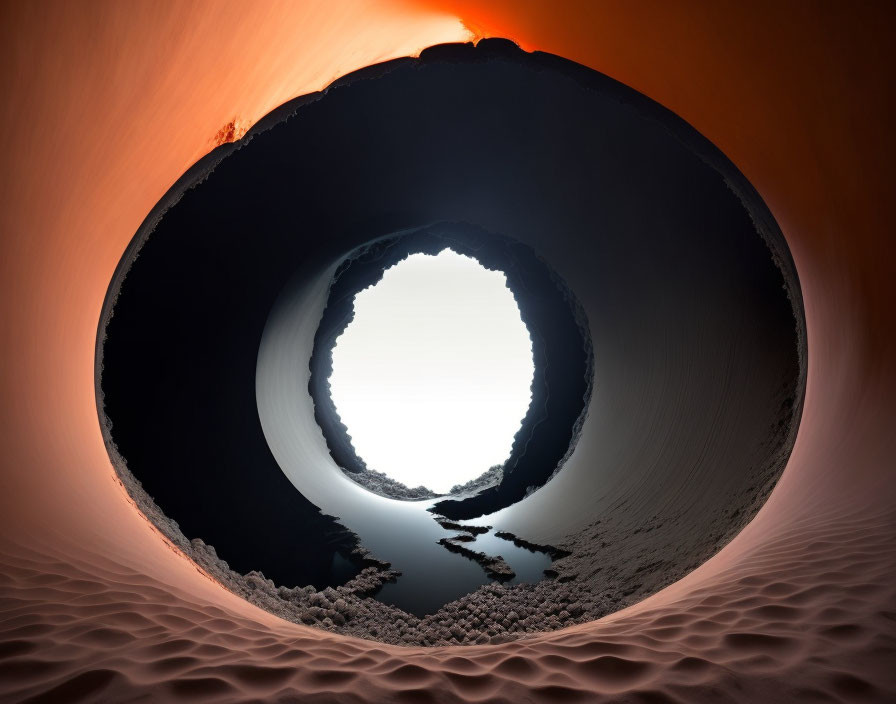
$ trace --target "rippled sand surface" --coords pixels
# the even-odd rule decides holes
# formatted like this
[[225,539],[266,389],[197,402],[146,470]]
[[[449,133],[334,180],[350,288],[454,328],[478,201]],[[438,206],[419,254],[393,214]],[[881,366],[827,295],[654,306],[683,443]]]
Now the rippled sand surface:
[[626,702],[885,701],[896,698],[896,681],[891,664],[896,656],[896,588],[894,514],[819,517],[770,540],[738,568],[721,572],[676,600],[654,599],[608,620],[498,646],[427,649],[407,649],[334,636],[283,622],[275,624],[198,598],[87,550],[76,556],[13,549],[2,556],[2,622],[0,633],[0,695],[7,701],[127,701],[141,697],[171,701],[243,701],[263,699],[341,702],[525,702],[588,701]]

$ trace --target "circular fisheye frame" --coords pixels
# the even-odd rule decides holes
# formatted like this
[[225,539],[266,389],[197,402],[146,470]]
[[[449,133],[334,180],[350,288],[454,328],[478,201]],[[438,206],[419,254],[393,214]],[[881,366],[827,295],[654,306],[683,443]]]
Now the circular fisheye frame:
[[[121,480],[145,515],[193,560],[230,590],[286,619],[346,634],[406,645],[482,644],[595,619],[642,599],[703,563],[747,524],[776,484],[793,447],[805,392],[806,336],[799,282],[786,244],[766,205],[740,172],[707,139],[666,109],[606,76],[556,56],[526,52],[502,39],[442,46],[345,76],[320,94],[292,100],[259,122],[241,141],[216,149],[187,172],[147,217],[122,259],[107,293],[97,340],[97,397],[107,448]],[[354,297],[410,255],[437,255],[446,248],[504,276],[532,343],[531,399],[503,466],[446,495],[408,495],[415,487],[379,479],[356,453],[330,394],[334,345],[352,320]]]

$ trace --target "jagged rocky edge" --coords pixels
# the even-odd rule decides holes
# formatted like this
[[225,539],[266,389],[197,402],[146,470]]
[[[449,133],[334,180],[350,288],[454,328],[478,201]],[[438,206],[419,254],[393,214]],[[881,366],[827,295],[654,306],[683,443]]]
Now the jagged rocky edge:
[[[351,437],[333,402],[331,380],[333,369],[333,353],[338,340],[355,318],[354,299],[361,293],[377,285],[389,270],[404,261],[411,252],[385,264],[349,296],[343,296],[334,301],[333,292],[343,274],[357,262],[369,256],[385,257],[406,235],[432,229],[433,224],[403,232],[395,232],[362,245],[348,255],[338,268],[329,286],[323,320],[332,315],[339,315],[337,334],[333,335],[330,344],[322,345],[317,336],[322,333],[319,325],[309,366],[310,372],[308,386],[315,417],[324,434],[327,449],[336,464],[349,479],[372,492],[387,498],[411,501],[438,498],[464,499],[499,485],[503,479],[506,463],[490,467],[477,477],[463,484],[453,486],[447,493],[439,494],[422,485],[412,488],[376,470],[371,469],[357,453],[351,441]],[[527,441],[521,439],[537,424],[532,419],[537,379],[533,378],[530,391],[533,401],[514,439],[514,448],[519,442],[525,446]],[[582,323],[583,309],[574,307],[574,314],[582,329],[587,331],[587,322]],[[503,270],[488,265],[477,258],[477,262],[485,269],[508,275]],[[525,324],[533,351],[537,341],[530,326]],[[525,321],[525,314],[512,287],[508,287]],[[451,238],[439,235],[448,249],[451,245]],[[335,427],[338,441],[326,429],[331,425]],[[319,376],[322,383],[322,393],[314,390]],[[552,273],[552,281],[558,285],[559,279]]]
[[[316,420],[323,431],[328,450],[336,465],[355,482],[375,493],[398,500],[442,499],[434,508],[442,513],[450,506],[484,494],[487,490],[500,488],[511,465],[516,466],[525,455],[536,428],[547,417],[550,392],[547,377],[549,364],[543,359],[545,343],[542,333],[530,318],[526,307],[520,302],[518,288],[522,283],[511,281],[511,270],[484,259],[477,251],[482,243],[471,247],[469,242],[445,232],[446,225],[468,227],[469,223],[450,223],[445,221],[398,231],[373,239],[349,253],[336,270],[329,286],[327,304],[315,338],[314,349],[309,364],[311,373],[308,384]],[[388,271],[416,251],[433,254],[447,247],[473,257],[487,270],[500,272],[507,277],[507,286],[517,305],[529,336],[536,368],[530,388],[531,402],[513,441],[510,456],[503,465],[491,467],[478,477],[463,485],[454,486],[447,494],[438,495],[423,487],[412,489],[369,469],[353,448],[348,429],[342,421],[332,399],[330,380],[332,374],[333,352],[337,341],[354,319],[354,298],[360,293],[376,285]],[[572,424],[565,450],[543,481],[526,489],[526,497],[555,477],[572,453],[577,443],[587,416],[594,384],[593,346],[585,311],[563,279],[533,250],[531,254],[544,270],[546,280],[570,312],[582,343],[583,373],[582,407]],[[346,290],[339,290],[343,278],[357,264],[366,265],[362,278]],[[420,240],[420,248],[405,249],[402,244],[406,237]],[[483,235],[495,236],[497,240],[511,240],[483,231],[473,235],[474,241]],[[331,317],[336,323],[324,325]]]
[[[288,621],[316,627],[327,631],[395,644],[427,646],[506,642],[533,633],[557,628],[586,619],[587,609],[575,599],[572,591],[564,598],[546,594],[533,600],[544,606],[536,610],[530,605],[532,585],[517,585],[507,588],[499,584],[488,584],[432,614],[421,618],[372,598],[384,584],[401,576],[390,565],[373,557],[355,540],[355,555],[367,563],[361,572],[342,586],[317,590],[312,586],[280,587],[259,572],[237,573],[220,557],[212,546],[199,539],[188,539],[175,521],[166,516],[130,471],[125,461],[113,446],[113,456],[117,477],[137,507],[167,539],[213,579],[238,596]],[[480,533],[491,529],[475,526],[461,526],[464,531]]]
[[[450,59],[455,51],[474,49],[472,43],[431,46],[418,58],[395,59],[347,74],[320,91],[297,97],[258,120],[240,140],[219,145],[195,163],[169,190],[144,220],[117,266],[100,315],[95,358],[96,391],[101,427],[117,477],[133,503],[161,533],[230,591],[285,619],[299,623],[311,618],[315,625],[326,630],[403,645],[441,645],[501,642],[598,618],[633,603],[675,581],[717,552],[751,520],[773,489],[792,448],[803,406],[807,364],[805,322],[796,315],[800,377],[781,406],[790,421],[783,430],[789,437],[762,477],[749,488],[745,504],[725,515],[726,524],[705,539],[703,548],[690,563],[676,566],[671,558],[667,570],[648,570],[643,563],[636,571],[645,577],[643,585],[624,578],[615,590],[594,589],[576,571],[548,569],[559,577],[532,585],[488,584],[422,619],[371,599],[358,597],[349,585],[317,591],[312,587],[277,587],[260,573],[237,574],[203,540],[187,540],[176,523],[162,512],[128,468],[111,439],[111,420],[105,414],[101,382],[103,367],[102,349],[124,277],[164,214],[189,190],[204,182],[226,156],[250,142],[256,136],[293,117],[302,106],[317,101],[329,91],[362,80],[379,78],[400,66],[418,61]],[[752,187],[737,171],[739,178],[725,177],[726,185],[740,197],[784,275],[788,295],[795,309],[803,298],[789,252],[779,244],[780,231]],[[328,612],[340,609],[322,609],[323,619],[307,607],[303,612],[296,603],[322,602],[318,595],[334,606],[347,590],[351,599],[373,604],[373,614],[382,614],[364,627],[338,626]],[[601,539],[601,521],[595,521],[575,536],[569,536],[560,550],[569,550],[572,562],[588,565],[590,552],[611,546],[613,542]],[[545,65],[562,65],[569,75],[590,88],[595,81],[616,82],[609,78],[582,74],[588,70],[566,59],[535,51],[531,55]],[[476,45],[484,60],[523,50],[507,40],[486,39]],[[468,614],[473,623],[494,605],[505,618],[486,619],[487,629],[466,628]],[[717,163],[728,161],[721,153],[706,153],[700,157],[722,172]],[[380,585],[397,575],[386,568],[370,566],[366,570],[380,573]],[[684,142],[684,133],[693,133],[693,128],[679,119],[673,134]],[[574,430],[574,436],[582,430],[588,403]],[[642,96],[619,102],[648,103]],[[544,592],[549,592],[550,607],[544,608]],[[532,624],[532,612],[538,612],[538,624]],[[648,112],[655,112],[659,106],[648,105]],[[762,205],[761,215],[756,215],[757,202]],[[644,532],[652,531],[658,526],[648,526]],[[564,463],[560,461],[551,479]]]
[[[161,532],[211,577],[238,596],[286,620],[345,635],[410,646],[436,646],[499,643],[596,619],[629,605],[683,576],[718,550],[751,519],[773,487],[777,468],[770,467],[765,481],[758,482],[750,505],[732,509],[707,536],[705,548],[689,563],[680,562],[661,545],[651,545],[651,537],[662,533],[663,523],[653,521],[636,530],[644,538],[633,561],[631,546],[621,558],[614,550],[623,543],[619,528],[598,520],[557,546],[532,543],[502,530],[500,536],[520,546],[545,552],[554,559],[546,575],[556,577],[533,584],[488,584],[422,618],[370,598],[385,583],[399,574],[368,555],[371,565],[343,586],[318,590],[312,587],[280,587],[257,571],[239,575],[202,540],[187,540],[176,523],[166,517],[123,463],[117,465],[119,479],[140,509]],[[479,533],[487,532],[491,527],[466,525],[443,519],[438,522],[447,529]]]
[[470,541],[471,537],[463,536],[442,538],[437,542],[450,551],[464,556],[478,563],[486,573],[489,578],[504,582],[515,577],[515,573],[501,555],[492,556],[480,551],[475,551],[467,547],[462,543]]

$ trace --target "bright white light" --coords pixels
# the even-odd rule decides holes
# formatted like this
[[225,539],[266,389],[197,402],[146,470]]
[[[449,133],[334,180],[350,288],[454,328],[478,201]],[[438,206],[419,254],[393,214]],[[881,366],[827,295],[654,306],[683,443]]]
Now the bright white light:
[[502,272],[487,270],[473,259],[446,249],[437,256],[414,254],[386,271],[381,282],[357,294],[354,303],[355,317],[335,344],[330,382],[333,402],[351,437],[354,448],[370,469],[378,470],[412,488],[422,484],[439,493],[477,477],[493,465],[501,464],[508,458],[514,437],[529,407],[534,370],[531,339]]

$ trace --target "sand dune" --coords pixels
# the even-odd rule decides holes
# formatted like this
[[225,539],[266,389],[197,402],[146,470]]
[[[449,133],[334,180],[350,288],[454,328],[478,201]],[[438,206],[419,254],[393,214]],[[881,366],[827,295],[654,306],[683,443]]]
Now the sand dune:
[[172,701],[244,701],[256,698],[324,702],[519,702],[594,701],[623,702],[887,701],[896,697],[896,676],[891,665],[896,654],[896,576],[891,557],[896,549],[895,513],[846,513],[819,517],[771,538],[738,566],[698,582],[686,595],[668,602],[657,598],[599,622],[497,646],[420,649],[403,648],[333,636],[283,622],[267,622],[203,600],[86,550],[75,558],[18,548],[3,554],[0,695],[4,701],[128,701],[143,698]]

